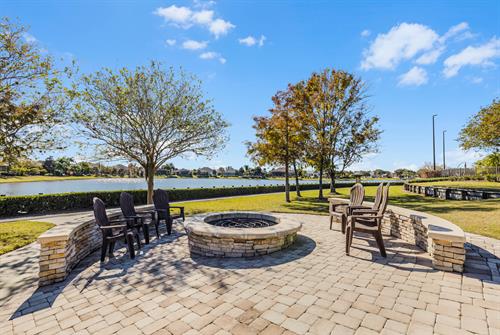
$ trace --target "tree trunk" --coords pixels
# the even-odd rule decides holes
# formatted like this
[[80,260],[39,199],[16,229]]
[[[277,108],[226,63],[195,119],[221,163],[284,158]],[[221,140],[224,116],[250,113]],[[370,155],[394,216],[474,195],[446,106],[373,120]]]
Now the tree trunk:
[[323,191],[322,187],[323,179],[323,162],[321,159],[320,163],[319,172],[319,193],[318,197],[319,199],[323,199]]
[[293,160],[293,166],[295,178],[296,186],[296,193],[298,197],[301,197],[299,181],[298,170],[297,172],[296,162],[297,161]]
[[330,180],[330,192],[331,194],[335,194],[336,192],[336,188],[335,179],[336,175],[334,167],[329,170]]
[[155,172],[154,165],[152,164],[148,164],[148,165],[145,169],[145,175],[147,183],[147,204],[152,204],[153,202],[154,181]]
[[285,162],[285,192],[286,202],[291,202],[290,197],[290,191],[289,178],[289,174],[288,159],[286,159]]

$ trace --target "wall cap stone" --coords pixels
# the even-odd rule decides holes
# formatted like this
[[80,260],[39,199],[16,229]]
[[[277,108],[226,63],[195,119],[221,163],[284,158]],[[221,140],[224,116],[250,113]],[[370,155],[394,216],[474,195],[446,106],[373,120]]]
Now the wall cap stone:
[[[454,242],[465,242],[466,239],[464,231],[459,227],[451,222],[439,217],[423,212],[413,210],[391,205],[388,205],[386,213],[392,213],[409,217],[425,226],[428,230],[428,238],[443,240]],[[336,198],[332,198],[333,200],[338,201],[348,202],[348,199]],[[373,204],[372,202],[365,202],[362,204],[369,206]]]

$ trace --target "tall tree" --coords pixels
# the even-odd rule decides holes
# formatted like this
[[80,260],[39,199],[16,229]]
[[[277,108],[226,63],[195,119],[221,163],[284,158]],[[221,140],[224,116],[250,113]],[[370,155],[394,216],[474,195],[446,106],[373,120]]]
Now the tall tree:
[[[303,135],[302,126],[295,109],[293,101],[294,87],[290,85],[285,91],[279,91],[272,98],[274,106],[270,110],[271,116],[267,117],[254,117],[254,128],[256,132],[256,142],[247,142],[248,153],[254,162],[260,165],[283,165],[285,169],[285,200],[290,203],[290,196],[289,169],[290,165],[300,158],[304,149],[300,144]],[[300,195],[300,190],[297,184],[298,195]],[[298,177],[296,181],[298,184]]]
[[64,121],[67,102],[62,81],[66,77],[71,74],[70,67],[60,70],[55,67],[53,59],[41,52],[36,43],[26,38],[28,29],[3,17],[0,21],[0,158],[10,164],[18,158],[23,157],[34,151],[42,151],[61,147],[62,141],[57,141],[57,135],[61,135],[60,126]]
[[500,147],[500,101],[494,100],[491,105],[481,108],[479,112],[472,117],[459,134],[458,140],[461,147],[465,150],[473,149],[490,151],[498,154]]
[[172,68],[165,70],[160,63],[152,62],[147,66],[140,66],[134,70],[122,69],[116,72],[106,68],[93,74],[84,76],[73,93],[76,99],[74,119],[79,125],[80,133],[92,141],[100,155],[109,158],[117,158],[137,162],[144,169],[148,187],[148,203],[152,202],[155,174],[158,168],[175,157],[190,154],[210,157],[223,147],[227,139],[226,130],[228,124],[214,108],[210,100],[205,99],[201,90],[200,81],[182,71],[176,71]]
[[376,127],[379,118],[368,116],[367,96],[365,90],[365,86],[361,79],[347,72],[330,69],[326,69],[319,73],[313,73],[306,83],[302,92],[298,92],[298,101],[302,107],[298,108],[303,115],[301,117],[310,135],[308,139],[307,152],[310,163],[319,170],[320,178],[319,198],[323,198],[322,180],[324,171],[327,171],[331,180],[330,191],[335,193],[335,178],[337,173],[342,173],[350,166],[359,161],[368,153],[376,151],[376,144],[381,132]]

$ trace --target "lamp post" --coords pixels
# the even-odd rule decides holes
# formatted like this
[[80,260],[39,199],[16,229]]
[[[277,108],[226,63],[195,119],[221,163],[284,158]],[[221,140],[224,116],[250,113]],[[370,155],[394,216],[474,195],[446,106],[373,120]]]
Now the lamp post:
[[438,114],[433,114],[432,119],[432,130],[433,148],[433,169],[435,172],[436,168],[436,164],[435,147],[435,118],[437,115]]
[[443,147],[443,170],[447,169],[446,168],[445,157],[445,136],[446,130],[443,130],[442,135],[443,145],[442,143]]

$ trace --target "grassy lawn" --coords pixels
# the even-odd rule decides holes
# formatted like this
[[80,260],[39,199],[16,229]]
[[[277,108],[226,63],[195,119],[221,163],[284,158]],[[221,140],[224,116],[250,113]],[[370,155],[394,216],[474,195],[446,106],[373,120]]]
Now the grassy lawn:
[[500,182],[478,181],[437,181],[439,182],[417,183],[418,185],[427,186],[433,186],[452,187],[457,188],[478,189],[493,189],[500,190]]
[[53,181],[70,180],[93,179],[98,177],[90,176],[10,176],[8,177],[0,177],[0,183],[7,183],[30,182],[38,182]]
[[[496,199],[480,201],[466,201],[442,200],[404,192],[401,186],[392,186],[390,190],[390,204],[416,210],[430,213],[448,220],[456,224],[466,231],[500,239],[500,199]],[[205,212],[243,210],[319,214],[327,215],[327,208],[328,204],[326,200],[321,201],[317,199],[317,191],[302,191],[303,197],[299,199],[293,194],[291,203],[284,202],[284,193],[270,194],[193,202],[182,203],[186,208],[188,214]],[[377,187],[365,187],[367,201],[372,201]],[[345,197],[349,193],[349,188],[338,188],[340,195]]]
[[42,233],[54,226],[53,224],[44,222],[26,221],[14,221],[10,222],[0,223],[0,255],[16,249],[35,241],[38,236]]

